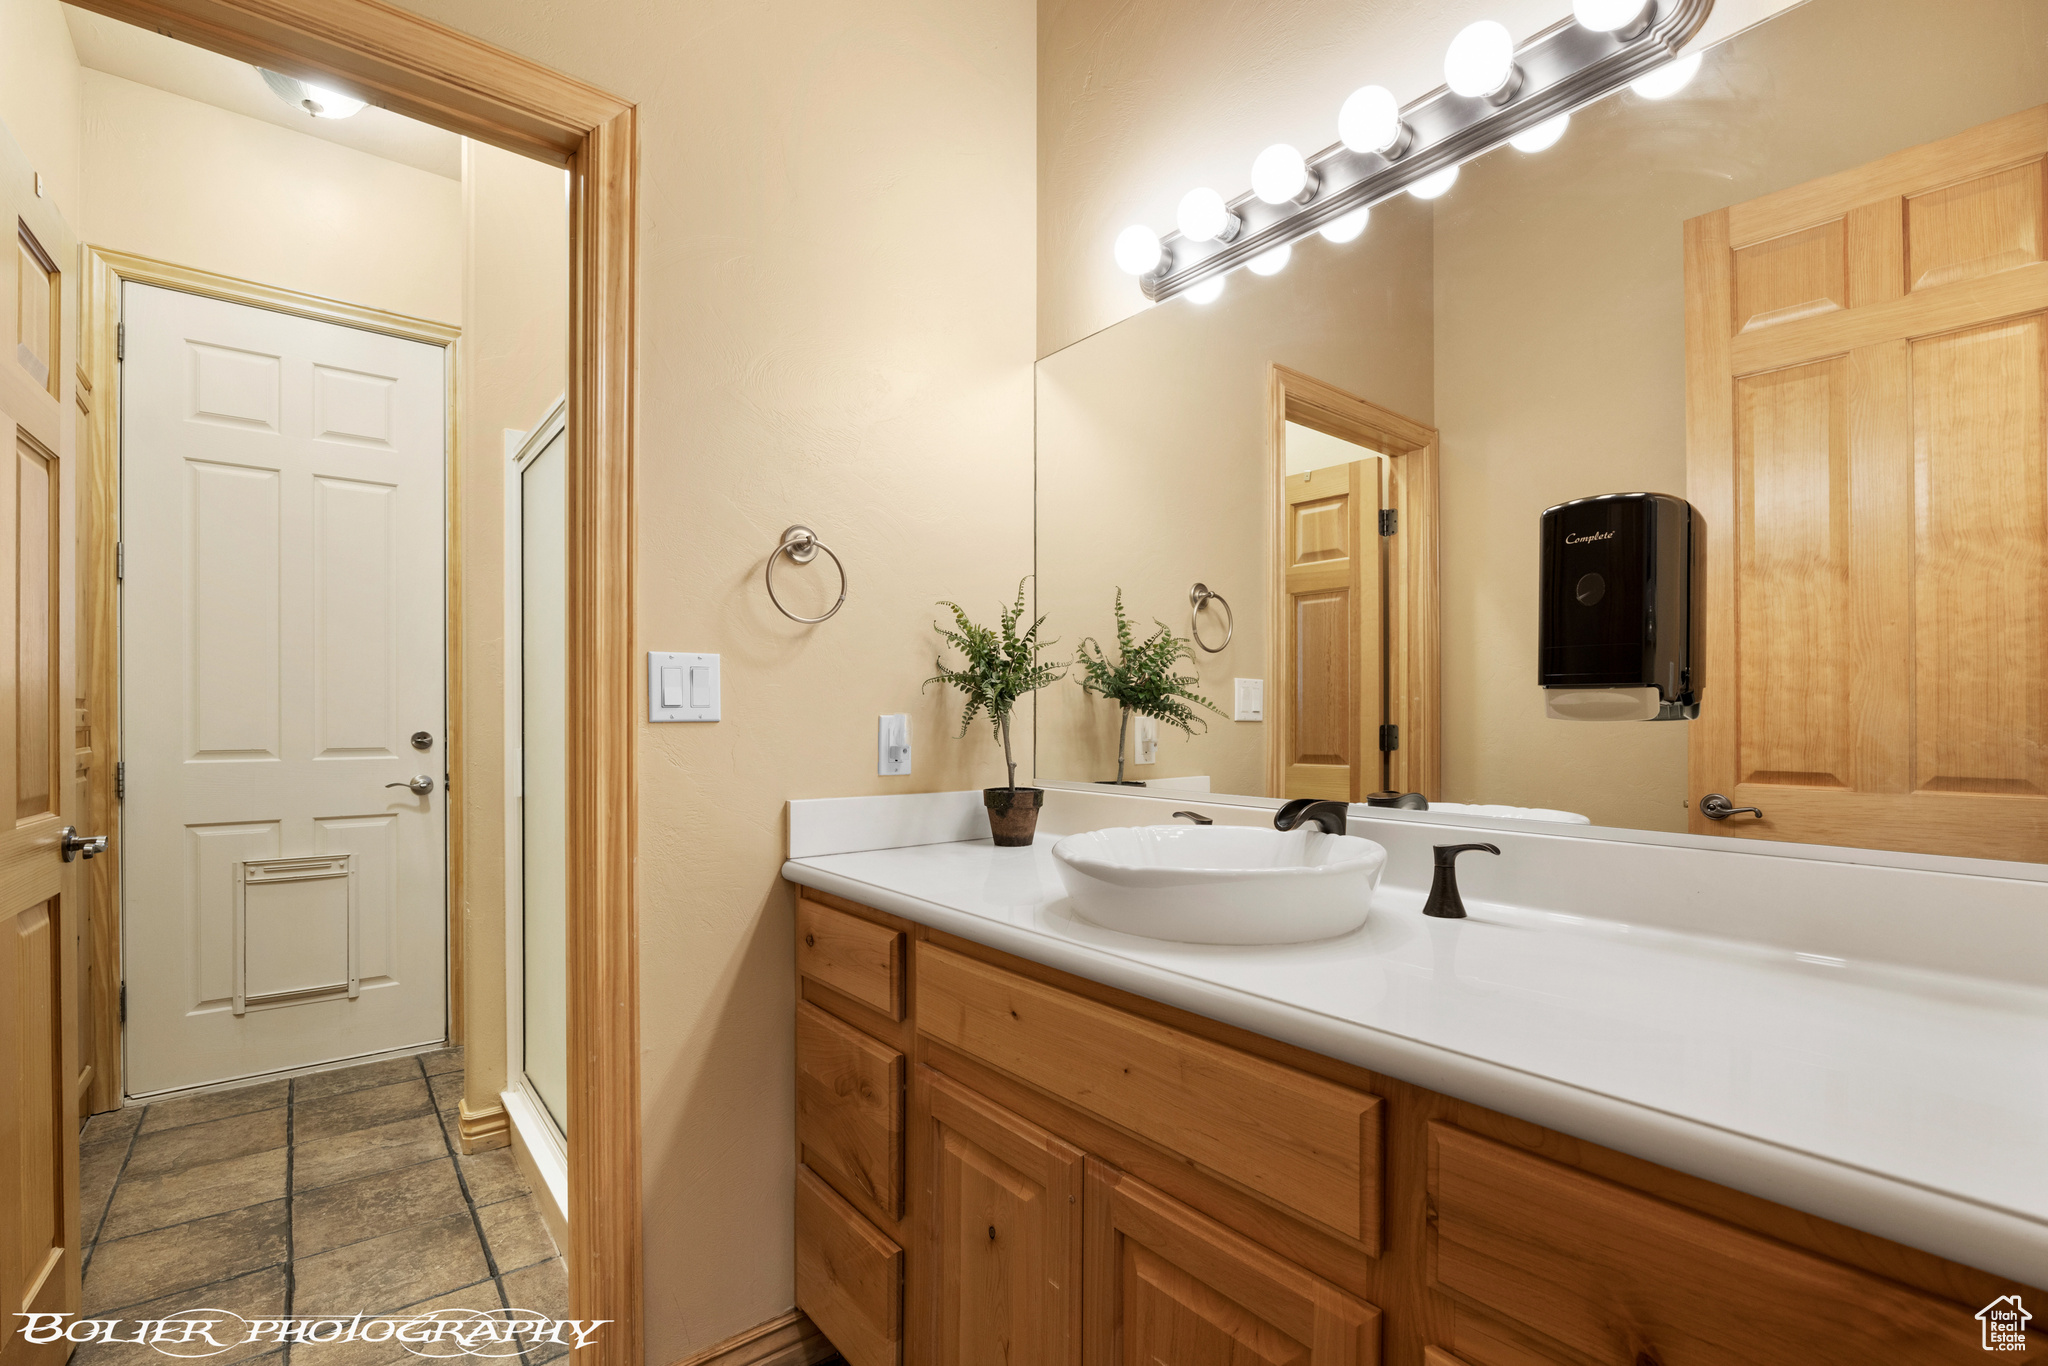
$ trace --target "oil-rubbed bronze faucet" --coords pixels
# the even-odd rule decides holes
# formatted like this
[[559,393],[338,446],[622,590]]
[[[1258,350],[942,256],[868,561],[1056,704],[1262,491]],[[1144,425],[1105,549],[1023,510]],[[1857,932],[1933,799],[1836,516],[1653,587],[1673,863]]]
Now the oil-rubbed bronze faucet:
[[1434,846],[1435,863],[1432,885],[1423,913],[1427,916],[1442,918],[1467,918],[1467,913],[1462,902],[1456,879],[1455,860],[1459,854],[1470,851],[1482,851],[1495,855],[1502,853],[1498,847],[1488,842],[1454,845]]
[[1341,835],[1347,832],[1348,806],[1342,801],[1309,799],[1292,800],[1282,807],[1276,815],[1274,823],[1276,829],[1283,832],[1290,831],[1305,823],[1314,824],[1327,833]]

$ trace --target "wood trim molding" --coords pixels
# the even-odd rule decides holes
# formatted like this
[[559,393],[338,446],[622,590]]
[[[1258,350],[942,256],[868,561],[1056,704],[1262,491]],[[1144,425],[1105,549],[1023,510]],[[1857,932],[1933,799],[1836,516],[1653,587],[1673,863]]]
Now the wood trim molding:
[[[91,1101],[93,1111],[115,1109],[123,1102],[119,1006],[121,806],[110,779],[120,755],[119,702],[119,591],[115,558],[119,532],[120,413],[116,339],[122,282],[146,284],[372,331],[445,348],[444,393],[448,541],[446,642],[448,761],[459,791],[467,790],[461,696],[461,598],[458,382],[461,365],[459,327],[324,298],[87,244],[82,250],[81,370],[96,401],[81,417],[86,428],[80,577],[84,634],[90,638],[91,670],[82,681],[87,715],[94,718],[95,768],[88,804],[92,827],[112,834],[109,851],[89,864],[91,1003],[94,1018]],[[448,993],[451,1045],[458,1044],[464,990],[463,907],[466,875],[459,800],[448,801],[447,893]]]
[[[1269,610],[1268,679],[1286,678],[1287,594],[1280,559],[1286,542],[1285,427],[1291,421],[1387,455],[1390,474],[1387,506],[1398,512],[1397,531],[1385,540],[1387,719],[1399,727],[1400,742],[1390,765],[1390,787],[1439,799],[1441,774],[1441,656],[1438,563],[1439,437],[1434,429],[1311,376],[1275,364],[1270,378],[1268,460],[1271,495],[1270,549],[1266,559]],[[1283,796],[1290,700],[1278,686],[1267,689],[1266,788],[1271,796]]]
[[676,1366],[815,1366],[836,1356],[836,1350],[802,1311],[793,1309],[781,1316],[677,1363]]
[[84,0],[84,7],[226,55],[329,84],[386,108],[571,170],[571,352],[569,389],[569,679],[568,821],[570,1205],[569,1314],[610,1321],[587,1366],[641,1366],[644,1335],[636,888],[638,689],[635,649],[634,463],[636,434],[637,130],[634,107],[581,81],[380,0]]
[[472,1110],[465,1098],[458,1101],[458,1136],[461,1153],[468,1155],[508,1146],[512,1142],[510,1115],[502,1104]]

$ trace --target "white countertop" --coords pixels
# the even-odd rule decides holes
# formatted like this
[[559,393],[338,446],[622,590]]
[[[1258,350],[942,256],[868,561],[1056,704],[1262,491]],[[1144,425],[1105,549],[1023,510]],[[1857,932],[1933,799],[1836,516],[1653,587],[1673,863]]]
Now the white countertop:
[[1366,927],[1339,940],[1258,949],[1172,944],[1099,929],[1071,912],[1050,849],[1053,835],[1029,849],[998,849],[984,839],[794,858],[783,869],[790,879],[961,937],[1554,1128],[2041,1288],[2048,1278],[2048,988],[1602,919],[1503,905],[1465,888],[1468,921],[1426,919],[1419,887],[1383,884]]

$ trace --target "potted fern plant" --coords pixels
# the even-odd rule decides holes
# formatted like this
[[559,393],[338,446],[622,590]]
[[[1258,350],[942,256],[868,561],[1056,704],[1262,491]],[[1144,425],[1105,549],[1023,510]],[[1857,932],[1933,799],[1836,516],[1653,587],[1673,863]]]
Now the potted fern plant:
[[1020,633],[1018,625],[1025,612],[1025,579],[1021,581],[1015,603],[999,612],[999,625],[993,628],[974,623],[957,603],[946,601],[939,604],[950,609],[956,622],[952,630],[935,621],[933,629],[965,658],[958,668],[948,668],[943,657],[935,658],[936,675],[927,681],[957,688],[966,699],[961,734],[964,738],[978,714],[985,714],[1003,748],[1008,785],[983,791],[995,845],[1013,847],[1031,845],[1044,790],[1017,786],[1010,722],[1018,701],[1065,676],[1066,665],[1041,660],[1042,649],[1057,642],[1039,640],[1042,615]]
[[1100,643],[1092,638],[1081,639],[1074,664],[1081,670],[1080,686],[1116,704],[1120,709],[1116,785],[1124,785],[1125,748],[1131,715],[1149,717],[1191,735],[1196,725],[1206,725],[1191,703],[1222,715],[1212,703],[1193,690],[1200,679],[1175,673],[1175,665],[1195,658],[1192,644],[1155,619],[1156,632],[1139,642],[1125,613],[1120,587],[1115,598],[1118,656],[1110,660]]

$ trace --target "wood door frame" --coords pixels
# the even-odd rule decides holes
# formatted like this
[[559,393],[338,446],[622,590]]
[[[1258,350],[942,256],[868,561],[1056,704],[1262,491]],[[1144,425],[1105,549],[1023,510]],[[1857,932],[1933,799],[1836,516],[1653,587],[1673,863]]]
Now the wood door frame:
[[594,1366],[642,1366],[643,1276],[636,859],[639,685],[635,659],[635,494],[638,145],[636,107],[582,81],[380,0],[82,0],[89,10],[284,74],[323,82],[397,113],[570,170],[568,701],[573,718],[568,750],[569,998],[570,1109],[575,1138],[569,1154],[569,1314],[610,1321],[593,1342]]
[[[123,283],[143,284],[374,332],[444,348],[445,643],[446,767],[465,793],[470,757],[463,715],[460,435],[457,404],[460,357],[460,327],[332,300],[86,244],[81,249],[80,367],[95,401],[84,419],[81,497],[83,542],[78,570],[83,634],[89,634],[91,667],[81,682],[87,714],[95,719],[94,770],[87,803],[91,830],[113,836],[108,852],[89,864],[93,1038],[91,1095],[93,1111],[117,1109],[125,1098],[118,983],[122,981],[120,872],[122,807],[108,778],[121,758],[119,617],[116,551],[120,526],[120,394],[117,339]],[[465,904],[463,803],[450,798],[446,812],[447,1023],[451,1045],[460,1044],[464,996],[463,919],[458,910]]]
[[1441,768],[1441,668],[1438,551],[1439,436],[1437,430],[1304,373],[1274,363],[1269,382],[1267,463],[1272,513],[1266,567],[1269,606],[1268,677],[1276,682],[1266,698],[1266,774],[1269,793],[1283,793],[1291,702],[1280,682],[1287,677],[1287,589],[1280,561],[1286,543],[1286,425],[1291,421],[1385,455],[1388,467],[1388,507],[1397,513],[1397,529],[1385,542],[1387,714],[1401,737],[1389,763],[1390,786],[1438,800]]

